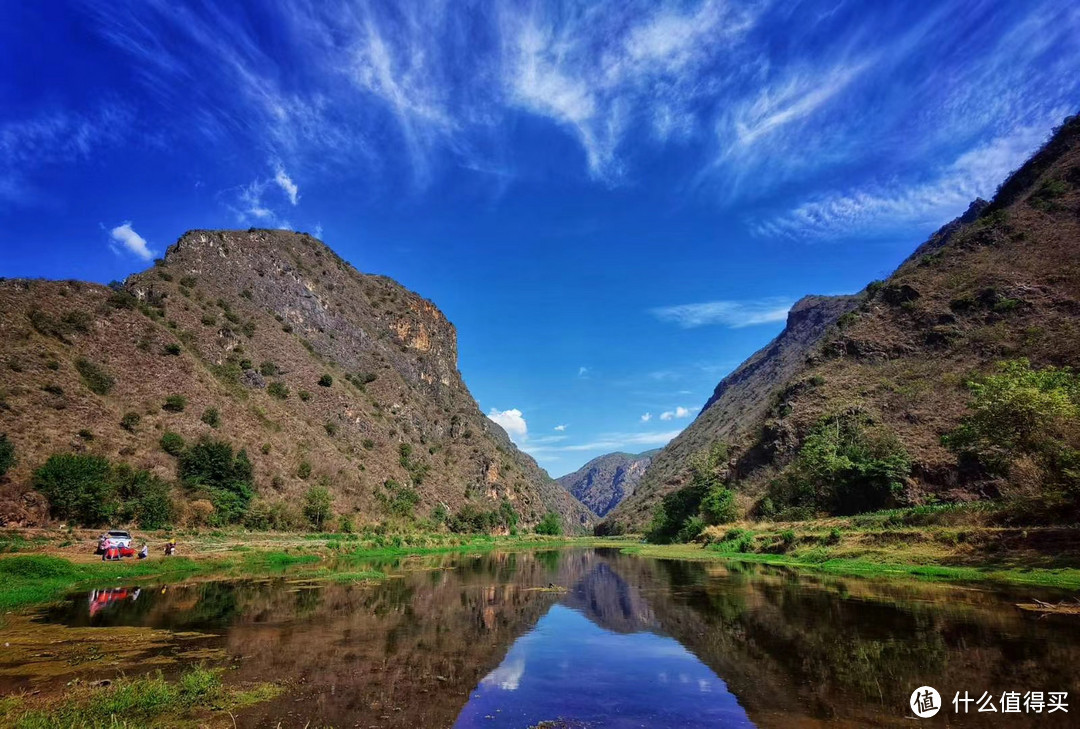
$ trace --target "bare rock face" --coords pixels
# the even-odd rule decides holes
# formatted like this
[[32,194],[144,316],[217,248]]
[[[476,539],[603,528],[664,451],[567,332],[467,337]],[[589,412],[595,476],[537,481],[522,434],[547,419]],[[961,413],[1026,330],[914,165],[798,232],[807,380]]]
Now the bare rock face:
[[[594,517],[513,444],[502,429],[482,414],[457,371],[456,330],[434,304],[385,277],[360,273],[314,237],[298,233],[255,229],[246,231],[190,231],[180,238],[156,267],[128,278],[119,290],[78,282],[0,281],[0,341],[5,360],[0,375],[6,429],[20,460],[0,490],[0,503],[25,523],[22,495],[29,491],[30,473],[50,455],[78,442],[87,450],[175,479],[175,461],[157,445],[163,431],[174,431],[189,441],[210,435],[245,449],[254,466],[259,497],[296,504],[313,481],[329,484],[337,512],[353,514],[358,522],[377,521],[387,516],[387,493],[397,484],[412,488],[421,496],[414,515],[424,517],[439,503],[454,512],[468,502],[489,510],[509,500],[527,527],[555,510],[572,532],[589,524]],[[89,390],[75,365],[82,358],[105,370],[116,384],[104,395]],[[162,410],[163,399],[175,393],[188,401],[182,413]],[[220,425],[212,428],[199,417],[210,406],[220,411]],[[128,411],[140,415],[138,427],[125,431],[119,422]]]
[[658,450],[654,450],[636,455],[621,453],[615,453],[604,455],[592,460],[573,473],[558,478],[557,482],[561,485],[599,517],[603,517],[633,492]]

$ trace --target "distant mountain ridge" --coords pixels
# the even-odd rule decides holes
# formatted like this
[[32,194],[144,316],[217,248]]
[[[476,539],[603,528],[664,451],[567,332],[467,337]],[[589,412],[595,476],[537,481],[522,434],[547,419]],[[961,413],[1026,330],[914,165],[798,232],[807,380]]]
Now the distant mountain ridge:
[[621,501],[632,493],[659,449],[655,449],[639,454],[629,454],[620,452],[603,455],[590,461],[573,473],[560,477],[555,480],[599,517],[603,517],[618,505]]
[[991,372],[999,361],[1026,358],[1035,367],[1080,365],[1080,133],[1080,116],[1068,118],[1041,150],[1003,182],[991,203],[976,199],[963,215],[940,228],[884,281],[873,282],[857,296],[804,298],[792,308],[784,331],[721,381],[695,421],[656,456],[635,491],[606,517],[632,528],[644,528],[660,498],[686,484],[691,458],[721,441],[729,446],[728,482],[734,485],[742,511],[759,512],[768,489],[791,463],[811,430],[825,418],[858,417],[900,446],[911,457],[911,469],[899,503],[984,499],[1009,486],[972,469],[963,469],[941,440],[969,414],[970,390],[964,385],[976,374]]

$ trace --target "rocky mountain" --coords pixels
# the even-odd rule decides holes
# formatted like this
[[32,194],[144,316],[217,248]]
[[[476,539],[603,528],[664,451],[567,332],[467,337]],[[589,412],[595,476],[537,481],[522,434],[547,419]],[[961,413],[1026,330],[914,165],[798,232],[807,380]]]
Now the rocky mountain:
[[1000,361],[1027,358],[1033,367],[1080,365],[1080,119],[1072,116],[1032,159],[1004,182],[992,202],[976,201],[966,213],[934,234],[886,280],[872,283],[856,297],[806,297],[791,310],[785,330],[721,382],[697,419],[655,458],[634,493],[607,516],[628,526],[643,527],[661,497],[686,483],[691,457],[722,441],[729,446],[728,481],[736,487],[743,511],[759,512],[768,489],[792,462],[810,432],[825,418],[857,420],[911,460],[901,503],[966,500],[998,495],[1003,485],[974,470],[959,468],[957,454],[944,447],[941,437],[955,430],[969,411],[971,377],[991,372]]
[[656,449],[640,454],[615,453],[603,455],[592,460],[576,471],[558,478],[557,482],[598,516],[602,517],[612,510],[625,498],[632,493],[654,457],[660,450]]
[[[163,434],[173,433],[189,444],[210,436],[244,450],[252,466],[257,500],[296,507],[311,484],[325,484],[334,497],[334,510],[365,523],[404,513],[424,519],[440,504],[451,515],[466,506],[489,513],[507,502],[528,527],[550,510],[558,512],[570,530],[580,530],[592,515],[512,443],[503,429],[482,414],[458,373],[455,328],[433,304],[386,277],[362,274],[313,237],[299,233],[253,229],[246,231],[193,231],[184,235],[154,267],[111,287],[73,281],[0,280],[0,406],[5,430],[19,460],[0,487],[0,523],[31,524],[46,519],[45,501],[31,489],[31,473],[53,453],[78,451],[127,462],[168,480],[176,480],[177,460],[164,449]],[[183,489],[175,493],[185,513]]]

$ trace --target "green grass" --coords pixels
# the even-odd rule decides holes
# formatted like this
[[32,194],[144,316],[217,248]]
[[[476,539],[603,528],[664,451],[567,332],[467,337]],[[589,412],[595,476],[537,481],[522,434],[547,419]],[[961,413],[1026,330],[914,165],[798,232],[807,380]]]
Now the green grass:
[[986,582],[1025,585],[1075,590],[1080,589],[1080,569],[1071,568],[1051,569],[1043,568],[983,567],[907,564],[902,562],[874,561],[868,559],[831,557],[827,547],[815,547],[796,554],[777,554],[743,553],[733,549],[682,544],[678,545],[636,545],[623,548],[623,553],[656,558],[750,562],[804,569],[831,574],[866,577],[913,578],[930,581],[953,582]]
[[155,578],[184,578],[206,573],[225,572],[238,569],[244,572],[271,571],[293,565],[318,562],[318,555],[296,555],[277,552],[246,553],[239,559],[232,558],[199,560],[181,557],[138,561],[74,563],[62,558],[42,555],[22,555],[0,559],[0,612],[51,601],[74,589],[104,584],[113,584],[119,579],[132,583]]
[[[565,539],[538,537],[504,537],[449,535],[431,534],[389,539],[388,545],[381,536],[372,540],[331,538],[321,552],[316,546],[288,551],[231,551],[225,556],[197,560],[183,557],[160,558],[117,562],[74,563],[62,558],[43,555],[22,555],[0,558],[0,612],[51,602],[74,590],[115,584],[118,579],[131,584],[162,578],[179,579],[215,574],[232,577],[266,574],[298,567],[313,566],[329,556],[335,561],[335,570],[347,575],[362,575],[363,571],[348,570],[347,566],[364,560],[450,553],[481,553],[497,549],[528,549],[541,547],[596,546],[623,546],[625,542],[587,538]],[[201,539],[212,540],[214,535],[202,535]],[[355,581],[352,577],[346,576],[341,581]],[[375,578],[367,575],[358,579]]]
[[166,719],[175,720],[194,710],[235,708],[271,699],[281,691],[269,683],[245,690],[227,688],[222,685],[218,671],[199,667],[186,671],[174,682],[167,681],[161,674],[137,678],[121,678],[104,689],[76,689],[50,705],[26,707],[22,697],[7,697],[0,705],[0,723],[20,729],[63,729],[83,727],[149,726]]

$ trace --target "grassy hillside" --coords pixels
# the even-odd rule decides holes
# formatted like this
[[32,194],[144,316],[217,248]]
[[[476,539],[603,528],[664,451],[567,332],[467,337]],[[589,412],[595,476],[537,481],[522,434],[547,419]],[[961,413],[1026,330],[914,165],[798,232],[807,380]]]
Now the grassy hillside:
[[693,485],[682,516],[697,516],[703,492],[721,488],[731,490],[735,505],[726,516],[788,519],[923,504],[992,500],[1012,505],[1009,518],[1033,522],[1075,519],[1080,440],[1080,392],[1075,375],[1059,368],[1076,368],[1080,354],[1080,119],[1069,119],[1041,151],[1005,182],[990,205],[978,205],[930,239],[886,281],[872,282],[848,307],[836,305],[818,320],[825,324],[792,344],[797,306],[784,333],[722,382],[713,399],[696,421],[657,457],[635,493],[608,517],[643,528],[664,496]]
[[[592,517],[480,412],[457,371],[455,329],[433,304],[384,277],[361,274],[311,236],[279,231],[190,231],[153,268],[110,288],[73,281],[0,280],[0,405],[5,433],[17,459],[0,483],[0,524],[29,525],[47,520],[51,507],[35,487],[35,473],[53,454],[72,453],[128,463],[137,472],[100,476],[131,492],[145,492],[147,483],[166,484],[176,523],[220,522],[227,498],[245,501],[247,512],[276,527],[295,526],[312,492],[332,499],[325,518],[370,523],[389,518],[449,520],[460,528],[499,529],[537,524],[549,510],[558,513],[567,529],[578,529]],[[222,450],[191,451],[199,442],[231,446],[234,460],[219,468]],[[55,464],[56,483],[70,482],[70,469],[88,467],[70,460]],[[236,456],[242,449],[250,469]]]

